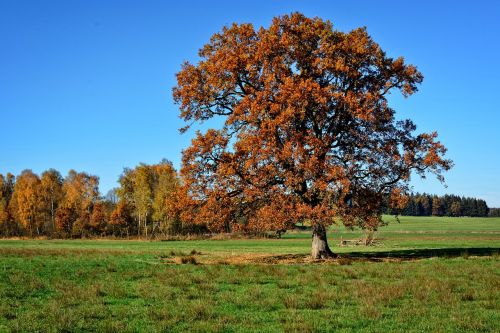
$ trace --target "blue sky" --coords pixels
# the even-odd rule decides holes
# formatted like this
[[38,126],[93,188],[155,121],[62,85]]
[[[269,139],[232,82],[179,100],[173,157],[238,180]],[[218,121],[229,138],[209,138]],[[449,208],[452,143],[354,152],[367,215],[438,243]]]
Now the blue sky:
[[448,188],[433,179],[411,181],[416,191],[440,194],[451,193],[484,198],[491,207],[500,207],[500,122],[498,81],[500,77],[500,1],[470,1],[358,1],[168,1],[47,1],[0,0],[0,173],[19,173],[27,167],[38,173],[49,168],[57,168],[64,176],[70,168],[99,175],[103,194],[115,185],[123,167],[132,167],[140,162],[155,163],[166,157],[179,167],[182,149],[189,145],[193,130],[181,136],[177,131],[182,125],[170,92],[175,83],[175,74],[184,60],[196,61],[198,49],[206,43],[211,35],[232,22],[252,22],[256,27],[269,25],[272,17],[296,11],[330,20],[338,30],[346,31],[365,25],[368,31],[390,56],[404,56],[407,62],[417,65],[425,77],[419,92],[406,100],[395,94],[390,101],[401,118],[413,118],[420,131],[437,130],[456,165],[446,176]]

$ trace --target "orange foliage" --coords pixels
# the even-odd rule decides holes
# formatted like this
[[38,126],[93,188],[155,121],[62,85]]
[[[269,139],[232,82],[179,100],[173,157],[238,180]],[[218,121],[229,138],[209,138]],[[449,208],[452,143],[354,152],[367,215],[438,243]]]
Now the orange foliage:
[[24,229],[28,231],[30,235],[39,234],[42,223],[39,204],[40,200],[40,178],[30,170],[24,170],[17,178],[12,196],[11,209],[16,219]]
[[396,121],[395,112],[388,104],[386,95],[397,89],[405,96],[413,94],[424,78],[414,65],[405,64],[403,58],[391,59],[372,39],[363,27],[346,33],[334,30],[330,22],[295,13],[275,18],[269,27],[256,30],[251,24],[234,24],[213,35],[209,43],[200,50],[201,61],[196,64],[185,62],[177,76],[178,84],[172,93],[180,108],[180,116],[188,125],[180,131],[186,131],[191,125],[219,116],[223,121],[223,127],[197,133],[190,147],[183,151],[182,175],[184,183],[179,205],[182,219],[207,224],[212,230],[251,229],[277,230],[289,227],[299,220],[331,225],[339,216],[346,225],[375,229],[380,221],[380,206],[390,196],[392,204],[399,205],[407,189],[412,171],[423,177],[429,171],[442,180],[441,172],[451,168],[452,162],[443,157],[446,150],[434,134],[414,134],[416,127],[411,120]]
[[112,226],[117,227],[121,229],[124,229],[131,226],[133,220],[131,216],[131,210],[130,208],[125,201],[122,200],[117,203],[116,207],[111,214],[110,219],[109,221]]
[[90,228],[89,224],[92,213],[92,209],[98,198],[99,194],[98,187],[100,179],[96,176],[90,175],[84,172],[77,172],[71,169],[64,181],[62,188],[64,197],[56,211],[55,222],[57,231],[62,232],[67,234],[82,235]]
[[92,213],[90,217],[89,225],[91,230],[96,234],[101,234],[103,233],[105,228],[108,221],[108,215],[106,211],[106,207],[102,201],[97,201],[94,205],[92,211]]

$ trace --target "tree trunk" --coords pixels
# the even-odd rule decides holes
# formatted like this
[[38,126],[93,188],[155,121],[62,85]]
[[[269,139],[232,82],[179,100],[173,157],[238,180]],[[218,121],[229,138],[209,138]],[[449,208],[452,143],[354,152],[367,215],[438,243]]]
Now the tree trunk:
[[311,253],[312,259],[321,259],[332,258],[336,256],[330,249],[328,245],[327,238],[326,230],[324,225],[318,223],[313,225],[312,244],[312,249]]
[[140,235],[140,225],[141,227],[140,213],[138,216],[138,227],[137,234],[139,238]]
[[55,230],[55,216],[54,201],[55,200],[51,199],[51,234],[53,234]]

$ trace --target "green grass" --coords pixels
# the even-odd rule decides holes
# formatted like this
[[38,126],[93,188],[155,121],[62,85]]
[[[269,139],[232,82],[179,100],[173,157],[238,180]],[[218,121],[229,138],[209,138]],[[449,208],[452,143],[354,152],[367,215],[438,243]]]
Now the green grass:
[[[357,239],[362,233],[337,227],[331,230],[330,242],[335,252],[342,254],[343,259],[328,263],[273,264],[223,264],[232,258],[293,254],[306,256],[310,249],[310,233],[289,233],[281,240],[220,240],[155,242],[139,241],[73,240],[0,240],[0,332],[38,331],[43,332],[69,331],[182,332],[186,331],[213,332],[294,332],[364,331],[369,332],[433,331],[446,332],[492,332],[500,330],[500,219],[430,218],[403,217],[400,224],[392,223],[379,231],[377,245],[337,247],[340,239]],[[187,258],[193,248],[200,252],[192,256],[199,264],[176,264],[180,257]],[[395,261],[370,260],[374,258],[392,257]]]

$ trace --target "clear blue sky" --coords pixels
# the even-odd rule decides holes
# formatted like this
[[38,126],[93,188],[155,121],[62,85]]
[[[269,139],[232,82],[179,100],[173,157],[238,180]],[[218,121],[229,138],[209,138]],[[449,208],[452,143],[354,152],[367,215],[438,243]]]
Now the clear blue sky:
[[345,31],[364,25],[373,37],[392,56],[403,56],[423,72],[425,79],[418,93],[406,100],[396,95],[391,100],[400,117],[411,117],[422,131],[437,130],[456,165],[447,175],[448,189],[431,179],[413,181],[415,190],[439,194],[450,193],[484,198],[490,206],[500,207],[500,113],[498,100],[500,96],[500,6],[498,1],[379,1],[158,1],[91,1],[87,0],[41,1],[1,0],[0,5],[0,173],[19,173],[27,167],[38,173],[49,168],[56,168],[64,175],[72,168],[100,176],[102,193],[114,187],[123,167],[132,167],[140,162],[155,163],[166,157],[179,167],[182,149],[188,145],[194,132],[180,135],[177,129],[182,126],[170,91],[175,83],[175,74],[184,60],[197,61],[197,51],[213,33],[233,22],[250,22],[257,26],[268,26],[273,16],[297,11],[331,20],[337,29]]

